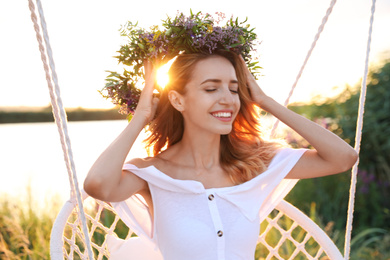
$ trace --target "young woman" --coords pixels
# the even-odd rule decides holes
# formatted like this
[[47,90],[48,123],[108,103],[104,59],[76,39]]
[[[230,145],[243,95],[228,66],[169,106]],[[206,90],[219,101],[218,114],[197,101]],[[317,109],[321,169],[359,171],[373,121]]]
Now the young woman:
[[[161,258],[171,260],[194,259],[253,259],[261,221],[289,191],[295,183],[294,179],[312,178],[339,173],[348,170],[357,161],[357,154],[348,144],[329,131],[280,105],[264,93],[250,73],[241,56],[225,51],[219,51],[212,54],[180,54],[170,68],[170,82],[161,93],[160,100],[152,96],[155,85],[155,68],[148,62],[145,67],[145,85],[134,116],[123,132],[101,155],[92,167],[84,183],[84,190],[93,197],[112,203],[121,217],[140,236],[152,242]],[[259,129],[258,107],[273,115],[297,132],[311,144],[314,149],[308,150],[286,148],[276,142],[266,141]],[[135,158],[125,164],[125,159],[141,130],[150,123],[151,136],[146,141],[153,150],[154,156],[146,158]],[[145,203],[144,213],[140,208],[135,195],[141,195]]]

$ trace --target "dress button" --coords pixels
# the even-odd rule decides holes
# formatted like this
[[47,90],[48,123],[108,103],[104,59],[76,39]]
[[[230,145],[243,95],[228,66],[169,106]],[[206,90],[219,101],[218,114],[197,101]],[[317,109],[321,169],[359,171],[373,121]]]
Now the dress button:
[[223,233],[220,229],[217,233],[218,236],[221,237],[223,236]]
[[211,193],[208,197],[208,198],[211,202],[214,198],[214,195],[212,194]]

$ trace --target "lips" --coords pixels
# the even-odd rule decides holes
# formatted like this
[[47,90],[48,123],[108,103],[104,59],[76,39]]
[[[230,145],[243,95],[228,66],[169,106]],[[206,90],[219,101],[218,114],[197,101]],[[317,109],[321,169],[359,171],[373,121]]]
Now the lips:
[[216,111],[211,113],[212,116],[222,121],[230,121],[232,118],[233,112],[229,110],[230,111]]
[[231,118],[232,114],[231,112],[215,112],[217,113],[213,113],[211,114],[215,117],[222,118]]

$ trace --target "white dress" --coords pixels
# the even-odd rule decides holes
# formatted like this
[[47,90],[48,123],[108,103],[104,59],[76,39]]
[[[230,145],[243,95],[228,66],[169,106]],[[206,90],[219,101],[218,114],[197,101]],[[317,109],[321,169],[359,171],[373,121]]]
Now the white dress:
[[142,168],[129,164],[125,164],[123,169],[131,172],[146,181],[149,185],[154,207],[154,221],[150,216],[147,206],[139,196],[133,196],[125,201],[115,203],[111,203],[119,216],[139,237],[125,242],[109,236],[108,241],[109,249],[111,253],[111,259],[194,260],[253,260],[261,222],[287,194],[298,180],[284,179],[306,150],[286,148],[279,150],[271,162],[267,170],[254,178],[242,184],[230,187],[206,189],[199,181],[173,179],[153,166]]

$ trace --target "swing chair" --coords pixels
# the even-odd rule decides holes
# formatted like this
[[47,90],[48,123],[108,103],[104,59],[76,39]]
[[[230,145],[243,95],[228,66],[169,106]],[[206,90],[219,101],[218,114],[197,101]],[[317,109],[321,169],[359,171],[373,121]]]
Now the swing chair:
[[[45,22],[43,11],[40,0],[36,0],[36,6],[39,12],[40,20],[40,26],[36,14],[34,2],[29,0],[29,6],[34,27],[48,84],[55,121],[59,132],[71,188],[71,197],[65,204],[58,215],[52,229],[50,245],[51,258],[55,260],[62,259],[114,259],[116,252],[121,250],[121,243],[130,240],[134,241],[133,246],[143,246],[138,243],[134,231],[126,228],[110,204],[92,198],[79,189],[67,127],[66,113],[63,107],[56,73]],[[263,230],[258,237],[258,246],[262,246],[265,253],[264,259],[330,259],[334,260],[349,259],[353,215],[358,161],[352,169],[352,174],[344,251],[344,257],[328,235],[309,218],[298,209],[289,203],[283,200],[277,203],[273,212],[267,216],[261,224]],[[356,133],[355,150],[359,153],[360,147],[366,87],[373,20],[376,0],[372,0],[372,6],[363,80],[361,87],[361,94]],[[284,105],[288,104],[299,79],[327,21],[337,0],[332,0],[299,72]],[[268,236],[272,233],[277,233],[278,240],[270,242]],[[272,130],[273,135],[278,125],[277,120]],[[141,259],[134,255],[131,255],[131,259]],[[118,237],[125,239],[120,241]],[[131,248],[125,249],[131,252]]]

